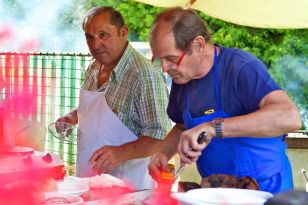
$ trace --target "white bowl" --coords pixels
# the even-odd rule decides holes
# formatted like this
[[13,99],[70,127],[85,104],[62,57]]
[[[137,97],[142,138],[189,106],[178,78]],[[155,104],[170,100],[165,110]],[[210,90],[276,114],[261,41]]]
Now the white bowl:
[[85,183],[75,181],[67,180],[68,181],[57,182],[57,192],[59,193],[70,194],[77,195],[81,195],[85,193],[90,189],[88,185]]
[[58,181],[56,182],[57,190],[53,192],[47,192],[49,193],[53,193],[70,194],[79,196],[89,191],[90,189],[89,185],[74,178],[69,178],[65,177],[63,181]]
[[[79,205],[83,203],[83,199],[81,197],[74,195],[59,193],[45,193],[45,203],[42,204],[55,205],[61,204],[64,205]],[[65,200],[69,203],[59,203],[55,202],[58,200]]]
[[272,194],[267,192],[255,190],[240,189],[228,188],[203,188],[199,189],[194,189],[189,191],[185,193],[172,193],[172,197],[176,199],[179,203],[181,205],[222,205],[220,204],[229,205],[263,205],[267,200],[273,196]]

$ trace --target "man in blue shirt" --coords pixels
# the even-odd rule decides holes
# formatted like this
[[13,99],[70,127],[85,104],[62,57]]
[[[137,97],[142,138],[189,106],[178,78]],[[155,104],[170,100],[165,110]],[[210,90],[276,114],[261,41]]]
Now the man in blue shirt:
[[[250,176],[256,179],[261,189],[272,193],[282,192],[293,188],[292,173],[290,162],[286,154],[285,134],[301,128],[301,120],[299,112],[296,106],[270,76],[264,63],[250,53],[237,49],[223,47],[212,43],[210,33],[204,21],[192,9],[170,8],[157,16],[151,29],[150,43],[153,53],[152,62],[159,64],[173,79],[167,112],[169,116],[176,124],[169,133],[165,142],[152,157],[149,166],[149,171],[153,178],[157,178],[162,168],[168,169],[167,162],[177,151],[183,163],[197,162],[198,171],[203,178],[213,174],[231,174],[239,177]],[[208,137],[205,143],[197,144],[197,138],[201,132],[206,132]]]

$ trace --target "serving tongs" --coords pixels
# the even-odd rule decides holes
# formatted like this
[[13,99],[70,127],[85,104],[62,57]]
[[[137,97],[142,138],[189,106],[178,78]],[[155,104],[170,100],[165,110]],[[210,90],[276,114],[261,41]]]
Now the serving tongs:
[[306,181],[307,184],[308,182],[308,178],[306,174],[306,170],[305,169],[301,169],[301,173],[302,173]]
[[[172,186],[180,175],[184,169],[185,165],[186,164],[182,161],[180,162],[180,166],[176,171],[174,177],[170,182],[169,186],[172,187]],[[204,132],[204,131],[200,133],[198,137],[198,141],[197,139],[198,144],[203,144],[207,138],[208,134],[207,136],[207,132]]]

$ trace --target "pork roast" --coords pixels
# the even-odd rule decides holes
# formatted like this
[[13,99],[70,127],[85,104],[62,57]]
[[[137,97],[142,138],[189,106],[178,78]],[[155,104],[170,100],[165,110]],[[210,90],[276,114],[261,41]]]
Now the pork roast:
[[196,183],[192,182],[179,182],[178,191],[181,192],[185,192],[192,189],[201,188],[216,188],[220,187],[225,188],[235,188],[246,189],[259,190],[259,186],[255,179],[252,179],[254,178],[248,176],[239,178],[233,175],[219,174],[214,174],[207,177],[203,178],[200,185]]

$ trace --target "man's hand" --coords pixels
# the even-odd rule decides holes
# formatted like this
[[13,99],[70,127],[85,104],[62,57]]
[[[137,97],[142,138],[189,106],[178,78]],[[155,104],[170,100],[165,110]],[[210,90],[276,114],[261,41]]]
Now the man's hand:
[[70,124],[74,124],[72,122],[72,119],[68,117],[64,116],[59,118],[55,121],[58,122],[65,122]]
[[124,163],[125,161],[121,148],[116,146],[104,146],[97,150],[96,150],[89,160],[89,164],[94,166],[92,168],[93,172],[104,173],[108,174],[109,173],[110,173],[116,168],[120,165]]
[[65,115],[57,119],[56,123],[55,124],[56,131],[59,135],[60,133],[61,138],[69,137],[74,129],[72,125],[76,125],[78,122],[77,109],[75,109]]
[[72,125],[76,124],[74,119],[70,117],[66,116],[64,116],[59,118],[58,118],[56,122],[65,122],[70,124],[74,124]]
[[[185,131],[181,133],[180,140],[177,149],[181,159],[184,163],[186,163],[190,164],[197,161],[197,159],[201,156],[202,152],[203,149],[209,144],[211,140],[213,135],[212,133],[214,132],[212,126],[208,123],[204,123],[191,129]],[[203,132],[203,131],[207,132],[207,137],[204,143],[200,144],[198,142],[198,138],[201,132]]]
[[157,152],[152,155],[148,166],[149,172],[152,178],[158,182],[160,182],[162,179],[162,170],[166,170],[166,171],[171,173],[173,171],[169,169],[168,164],[168,160],[167,156],[160,152]]
[[74,125],[78,123],[77,109],[75,109],[65,115],[59,118],[58,118],[56,122],[64,122]]

